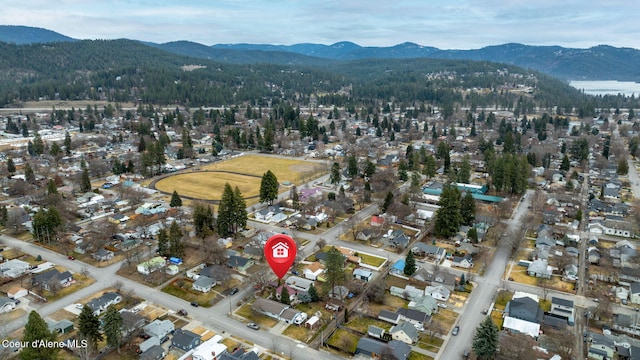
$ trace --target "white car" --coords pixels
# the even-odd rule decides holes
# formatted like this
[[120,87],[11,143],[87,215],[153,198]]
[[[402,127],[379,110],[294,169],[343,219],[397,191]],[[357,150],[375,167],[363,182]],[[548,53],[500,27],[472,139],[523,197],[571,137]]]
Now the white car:
[[448,308],[448,305],[443,303],[438,303],[438,305],[436,306],[443,308]]

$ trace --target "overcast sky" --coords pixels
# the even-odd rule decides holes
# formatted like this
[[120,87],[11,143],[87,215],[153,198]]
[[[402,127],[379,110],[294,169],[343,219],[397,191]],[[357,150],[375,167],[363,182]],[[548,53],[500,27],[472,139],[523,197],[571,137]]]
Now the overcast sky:
[[1,6],[0,24],[43,27],[77,39],[106,39],[127,38],[160,43],[178,40],[187,40],[209,45],[223,43],[295,44],[303,42],[329,44],[341,41],[351,41],[363,46],[386,46],[407,42],[447,49],[467,49],[512,42],[534,45],[557,45],[582,48],[605,44],[621,47],[640,48],[640,1],[597,0],[307,0],[59,0],[11,0]]

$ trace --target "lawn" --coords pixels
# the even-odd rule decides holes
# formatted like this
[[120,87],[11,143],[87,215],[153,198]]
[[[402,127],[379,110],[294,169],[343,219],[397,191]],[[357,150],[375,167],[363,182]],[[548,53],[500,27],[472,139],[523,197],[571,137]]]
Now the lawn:
[[257,177],[221,172],[194,172],[173,175],[159,180],[155,185],[156,189],[166,193],[171,193],[176,190],[180,195],[199,199],[212,200],[220,200],[225,183],[231,184],[233,188],[238,187],[245,198],[255,197],[259,195],[259,188],[261,179]]
[[87,277],[81,274],[77,273],[74,276],[75,283],[69,286],[60,289],[54,294],[48,291],[44,290],[42,295],[50,302],[55,300],[60,299],[66,296],[90,285],[94,283],[95,279]]
[[436,353],[438,353],[444,341],[443,339],[436,336],[431,336],[427,334],[421,334],[418,341],[417,346],[423,349]]
[[203,170],[226,171],[258,176],[260,180],[263,174],[270,170],[275,174],[280,183],[287,181],[297,184],[308,181],[312,178],[328,172],[328,168],[324,165],[306,161],[267,156],[253,155],[245,155],[229,160],[208,165],[202,167]]
[[350,321],[346,325],[347,327],[365,334],[367,333],[369,325],[373,325],[387,330],[390,326],[389,324],[383,321],[363,316],[355,316],[350,318]]
[[204,307],[210,307],[214,304],[219,301],[217,294],[213,291],[206,293],[196,291],[191,288],[193,282],[186,279],[176,279],[163,288],[162,291],[169,294],[190,302],[197,302]]
[[360,337],[353,333],[347,330],[343,329],[337,329],[333,334],[327,341],[327,344],[333,346],[342,350],[350,354],[354,354],[357,347],[357,344]]
[[262,326],[266,327],[271,328],[276,325],[278,321],[274,319],[264,315],[259,314],[255,312],[251,309],[251,304],[245,304],[234,312],[235,315],[240,316],[246,319],[251,322],[254,322]]
[[510,274],[510,278],[511,278],[516,282],[528,285],[535,286],[537,285],[538,279],[535,277],[527,275],[527,268],[523,266],[515,265],[512,270]]
[[433,315],[432,321],[436,323],[436,325],[440,327],[443,331],[448,332],[450,331],[458,316],[457,312],[447,309],[440,309],[437,313]]
[[362,263],[372,266],[376,267],[380,267],[388,259],[380,257],[360,253],[356,254],[361,258]]
[[230,338],[225,338],[220,342],[226,346],[228,351],[231,352],[235,349],[241,344]]
[[289,337],[303,342],[307,342],[308,339],[310,334],[310,330],[307,328],[303,326],[299,326],[294,324],[289,325],[282,334]]
[[433,358],[427,355],[423,354],[413,351],[411,351],[408,357],[408,360],[433,360]]

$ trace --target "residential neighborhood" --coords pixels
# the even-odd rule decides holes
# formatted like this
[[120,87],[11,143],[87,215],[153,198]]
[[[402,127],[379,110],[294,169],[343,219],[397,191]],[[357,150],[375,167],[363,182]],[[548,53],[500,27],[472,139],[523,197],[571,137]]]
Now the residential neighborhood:
[[[171,359],[246,359],[345,358],[452,359],[481,351],[472,343],[477,329],[494,330],[502,352],[526,345],[539,359],[640,359],[640,315],[640,271],[638,267],[637,218],[640,187],[634,154],[629,149],[638,138],[637,125],[629,111],[578,120],[577,114],[553,115],[541,110],[524,113],[494,108],[461,111],[444,117],[443,112],[390,103],[369,110],[341,107],[298,107],[296,116],[323,130],[325,142],[296,128],[280,134],[267,151],[239,143],[239,135],[264,138],[251,111],[267,118],[273,109],[262,107],[249,110],[166,108],[140,111],[134,107],[102,114],[103,106],[21,114],[2,114],[0,129],[24,123],[28,137],[2,137],[2,209],[0,313],[7,339],[20,340],[33,311],[42,317],[69,357],[82,357],[84,351],[110,358]],[[286,245],[264,250],[267,240],[277,234],[293,237],[297,255],[285,276],[279,279],[268,266],[265,251],[285,258],[291,249]],[[90,338],[84,331],[95,320],[98,332],[90,350],[73,345]],[[216,124],[217,129],[178,125],[177,118],[190,122],[201,118]],[[89,132],[69,115],[94,122]],[[8,357],[22,349],[2,349]],[[513,75],[511,82],[531,81]]]

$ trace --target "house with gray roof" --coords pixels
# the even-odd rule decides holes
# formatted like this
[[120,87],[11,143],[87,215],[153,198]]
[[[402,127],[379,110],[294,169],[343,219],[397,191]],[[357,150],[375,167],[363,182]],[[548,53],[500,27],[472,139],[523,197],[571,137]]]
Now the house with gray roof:
[[117,304],[122,301],[122,297],[120,294],[113,292],[105,292],[101,297],[90,300],[87,304],[91,309],[96,316],[100,314],[106,310],[108,306]]
[[111,251],[103,248],[98,249],[93,255],[94,259],[98,261],[107,261],[113,259],[114,255],[115,254]]
[[413,254],[419,257],[426,257],[433,258],[437,262],[441,261],[446,256],[446,250],[442,248],[435,245],[426,244],[421,242],[417,242],[419,243],[415,243],[411,250]]
[[142,360],[159,360],[163,359],[166,355],[166,351],[165,350],[162,346],[158,345],[154,345],[140,355],[139,359]]
[[409,302],[408,307],[410,309],[417,310],[426,313],[427,315],[431,315],[436,312],[438,308],[436,299],[429,295],[423,295],[425,296],[420,296]]
[[408,322],[402,322],[390,328],[389,332],[391,335],[393,340],[397,340],[405,343],[411,345],[415,344],[417,341],[419,336],[418,331],[414,325]]
[[424,291],[426,295],[428,295],[433,298],[437,300],[443,301],[447,301],[449,299],[451,292],[448,288],[441,284],[439,284],[435,286],[427,286]]
[[228,266],[238,271],[238,272],[245,273],[249,267],[250,267],[254,264],[254,260],[239,256],[235,255],[231,256],[230,256],[227,262],[227,266]]
[[12,259],[0,264],[0,274],[7,277],[14,278],[20,277],[21,275],[25,273],[29,270],[31,265],[27,262],[17,259]]
[[394,360],[406,360],[411,352],[411,347],[407,344],[400,341],[393,340],[387,343],[373,339],[362,337],[358,342],[355,354],[361,354],[365,356],[370,356],[373,358],[379,358],[381,354],[392,354]]
[[378,318],[379,319],[393,324],[397,324],[399,321],[400,315],[394,312],[389,311],[384,309],[379,311]]
[[406,321],[411,323],[415,325],[421,325],[427,323],[431,320],[431,316],[422,311],[411,309],[404,308],[400,308],[395,311],[399,316],[400,321]]
[[616,349],[615,342],[607,336],[597,333],[590,333],[590,341],[588,350],[588,354],[590,359],[613,359]]
[[144,333],[152,337],[154,336],[158,338],[158,339],[162,339],[172,332],[176,330],[173,322],[169,320],[159,320],[157,319],[143,327]]
[[40,286],[45,290],[49,291],[55,286],[61,287],[73,280],[73,276],[69,271],[65,271],[61,273],[56,269],[51,270],[32,276],[32,286]]
[[355,268],[353,272],[353,276],[355,279],[362,280],[366,282],[369,282],[373,276],[373,272],[369,270],[362,268]]
[[180,349],[184,351],[188,351],[193,349],[202,343],[201,336],[188,330],[177,329],[173,335],[171,342],[172,346],[176,348]]
[[537,259],[533,261],[529,265],[527,269],[527,275],[542,278],[551,278],[552,271],[549,267],[546,259]]
[[15,309],[16,305],[16,300],[6,297],[0,297],[0,313],[4,313],[9,312]]
[[215,280],[207,276],[202,275],[198,277],[198,279],[192,284],[192,288],[197,291],[199,291],[205,293],[209,292],[216,284]]
[[50,331],[57,334],[65,334],[70,332],[73,331],[74,327],[74,323],[71,321],[67,319],[62,319],[62,320],[55,322],[51,322],[47,321],[48,323],[48,327],[49,331]]
[[260,360],[260,358],[256,352],[257,348],[251,351],[247,351],[243,348],[239,348],[232,353],[226,352],[221,353],[218,358],[220,360]]
[[374,338],[382,339],[384,334],[385,334],[385,329],[378,327],[374,325],[369,325],[368,328],[367,335]]

